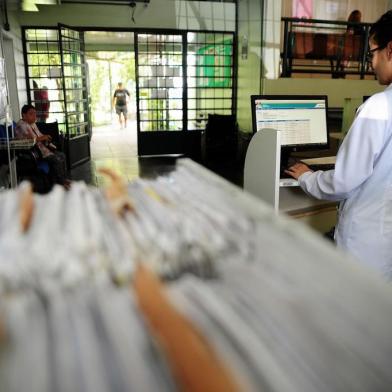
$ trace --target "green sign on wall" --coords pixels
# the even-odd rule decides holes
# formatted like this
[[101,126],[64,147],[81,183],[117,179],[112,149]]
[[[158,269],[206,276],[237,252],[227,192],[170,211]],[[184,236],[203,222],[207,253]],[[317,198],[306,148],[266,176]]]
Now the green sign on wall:
[[231,87],[232,54],[232,41],[227,41],[221,44],[211,44],[198,49],[197,54],[197,69],[196,71],[198,83],[198,87]]

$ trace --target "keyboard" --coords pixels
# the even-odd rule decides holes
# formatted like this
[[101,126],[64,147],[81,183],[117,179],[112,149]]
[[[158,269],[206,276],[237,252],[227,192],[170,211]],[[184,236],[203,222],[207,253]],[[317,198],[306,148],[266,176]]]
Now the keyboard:
[[282,169],[282,171],[280,173],[280,178],[283,179],[289,178],[293,178],[292,176],[284,172],[284,169]]
[[325,157],[306,159],[301,160],[301,163],[302,162],[308,166],[311,170],[316,171],[321,170],[325,171],[334,169],[336,160],[336,156],[328,156],[330,157]]
[[334,164],[316,164],[312,165],[308,165],[311,170],[316,171],[323,170],[321,171],[334,170],[335,166]]
[[299,184],[298,180],[297,180],[292,177],[290,178],[280,178],[279,182],[279,186],[282,187],[298,187],[299,185]]
[[285,168],[283,167],[281,168],[279,184],[280,187],[284,187],[299,186],[299,182],[290,175],[284,172]]

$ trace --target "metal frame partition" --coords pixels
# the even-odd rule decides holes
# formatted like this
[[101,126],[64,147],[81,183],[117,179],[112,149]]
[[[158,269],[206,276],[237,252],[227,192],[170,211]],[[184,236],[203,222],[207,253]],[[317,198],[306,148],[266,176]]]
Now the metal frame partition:
[[314,19],[291,18],[284,17],[280,19],[284,23],[283,34],[283,44],[281,57],[282,61],[282,77],[289,77],[294,73],[331,74],[333,78],[349,75],[358,75],[362,80],[367,75],[372,75],[367,59],[369,32],[371,24],[367,23],[359,23]]
[[[74,167],[90,159],[90,149],[89,140],[91,136],[91,124],[89,116],[89,98],[87,88],[87,72],[84,55],[83,33],[76,29],[60,24],[56,27],[26,26],[22,27],[22,41],[24,53],[25,73],[27,84],[28,103],[35,104],[39,121],[58,121],[59,131],[65,134],[65,150],[68,168]],[[41,95],[44,90],[46,105]]]
[[[57,117],[60,129],[65,132],[69,141],[68,153],[70,168],[82,162],[90,152],[86,137],[90,132],[89,103],[87,87],[87,70],[84,64],[83,43],[83,31],[123,31],[134,33],[137,110],[138,155],[184,154],[197,159],[200,153],[200,138],[210,114],[235,114],[236,102],[237,44],[237,33],[232,31],[211,31],[104,28],[85,27],[75,30],[63,25],[56,27],[23,27],[22,32],[28,97],[30,102],[35,102],[33,80],[56,80],[57,85],[52,86],[48,91],[58,95],[58,99],[51,99],[50,113],[52,117]],[[66,59],[76,53],[79,61],[75,67]],[[83,117],[81,122],[80,109],[76,107],[79,101],[83,106]],[[79,83],[76,89],[69,84],[72,79]],[[79,45],[74,42],[79,33]],[[75,53],[73,44],[78,46]],[[69,31],[65,36],[62,32]]]
[[138,155],[185,154],[198,160],[200,153],[200,136],[205,127],[209,114],[233,114],[235,110],[236,36],[235,32],[160,30],[140,30],[135,33],[135,49],[137,89]]

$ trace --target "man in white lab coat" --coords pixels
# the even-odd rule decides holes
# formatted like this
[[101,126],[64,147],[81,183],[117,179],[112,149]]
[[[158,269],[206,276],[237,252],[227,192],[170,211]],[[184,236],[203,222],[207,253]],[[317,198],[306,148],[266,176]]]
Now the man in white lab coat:
[[369,60],[380,84],[387,86],[385,90],[372,96],[359,108],[355,119],[338,152],[334,170],[312,172],[305,164],[297,163],[288,169],[287,173],[297,179],[305,192],[319,199],[340,201],[338,222],[335,232],[335,239],[338,246],[350,252],[360,261],[376,269],[389,279],[392,279],[392,9],[385,14],[371,27],[369,43]]

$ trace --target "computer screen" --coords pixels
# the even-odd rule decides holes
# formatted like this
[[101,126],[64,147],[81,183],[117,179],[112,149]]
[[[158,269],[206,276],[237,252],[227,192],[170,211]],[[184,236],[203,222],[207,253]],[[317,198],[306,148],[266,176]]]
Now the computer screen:
[[303,149],[311,149],[328,148],[329,143],[327,125],[327,96],[300,96],[276,95],[272,96],[260,95],[251,97],[253,126],[253,131],[257,132],[265,128],[273,128],[282,131],[281,138],[281,146],[300,150]]

